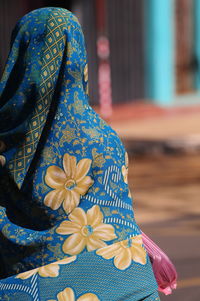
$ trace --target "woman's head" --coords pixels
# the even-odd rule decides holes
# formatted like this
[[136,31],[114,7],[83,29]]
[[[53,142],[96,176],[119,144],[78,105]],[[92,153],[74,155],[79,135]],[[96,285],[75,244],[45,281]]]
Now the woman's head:
[[[69,99],[65,107],[75,99],[69,96],[75,93],[80,95],[81,99],[87,103],[87,76],[83,74],[87,67],[87,62],[83,35],[79,24],[75,16],[66,9],[50,7],[35,10],[22,17],[17,23],[12,33],[11,48],[4,73],[0,85],[0,138],[6,145],[8,160],[12,157],[9,167],[19,185],[22,181],[27,170],[34,155],[48,116],[53,105],[55,114],[57,104]],[[17,165],[22,159],[24,163],[22,167]]]

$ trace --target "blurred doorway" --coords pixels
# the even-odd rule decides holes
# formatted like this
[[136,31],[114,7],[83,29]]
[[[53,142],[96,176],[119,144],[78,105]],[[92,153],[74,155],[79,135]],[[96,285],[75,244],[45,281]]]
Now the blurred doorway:
[[176,94],[194,93],[196,89],[195,88],[195,77],[197,69],[197,59],[195,56],[195,39],[194,35],[195,27],[195,21],[194,23],[195,16],[194,12],[195,6],[195,0],[176,0],[175,5],[176,5],[175,9],[175,32],[176,50],[176,54],[175,58],[176,62],[175,70],[176,74]]

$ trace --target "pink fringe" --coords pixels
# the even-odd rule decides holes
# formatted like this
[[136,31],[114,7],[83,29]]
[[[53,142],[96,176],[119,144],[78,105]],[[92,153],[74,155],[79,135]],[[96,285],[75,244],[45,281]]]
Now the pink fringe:
[[176,289],[177,285],[177,273],[175,268],[173,264],[165,253],[150,239],[147,235],[142,232],[142,235],[143,243],[146,249],[151,261],[155,277],[158,284],[158,290],[166,295],[168,295],[172,293],[172,289]]

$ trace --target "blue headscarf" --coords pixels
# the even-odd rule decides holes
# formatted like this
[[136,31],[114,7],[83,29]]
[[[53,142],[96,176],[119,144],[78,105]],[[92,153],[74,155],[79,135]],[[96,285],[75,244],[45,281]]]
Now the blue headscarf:
[[[152,273],[147,255],[142,243],[141,232],[135,221],[132,206],[132,200],[127,182],[128,164],[128,156],[118,136],[92,109],[88,103],[88,80],[87,61],[82,31],[76,17],[65,9],[49,7],[35,10],[19,20],[12,33],[11,48],[6,67],[0,85],[0,120],[1,162],[5,163],[1,170],[0,189],[1,193],[0,208],[0,239],[2,248],[0,254],[3,265],[2,277],[20,273],[12,283],[34,277],[37,272],[42,277],[57,277],[60,266],[83,257],[90,251],[95,260],[110,260],[115,269],[121,271],[129,268],[134,264]],[[73,294],[70,290],[64,290],[61,295]],[[74,274],[67,270],[72,280]],[[156,288],[154,279],[151,286]]]

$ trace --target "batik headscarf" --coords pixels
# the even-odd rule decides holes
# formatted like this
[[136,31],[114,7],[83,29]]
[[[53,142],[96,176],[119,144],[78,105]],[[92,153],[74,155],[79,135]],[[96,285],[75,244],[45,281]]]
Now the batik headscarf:
[[[151,293],[157,288],[146,252],[142,244],[141,232],[134,219],[132,200],[127,184],[128,159],[125,149],[116,133],[95,113],[88,103],[88,69],[83,35],[77,19],[66,9],[49,7],[36,10],[24,16],[17,24],[12,33],[11,48],[7,63],[0,85],[0,131],[1,161],[3,166],[0,171],[1,176],[0,183],[1,200],[0,215],[1,247],[2,277],[22,273],[12,279],[9,289],[16,287],[16,282],[23,287],[22,280],[28,279],[33,282],[24,285],[30,288],[30,296],[35,296],[31,290],[37,273],[40,290],[45,277],[58,277],[60,267],[69,263],[73,270],[66,270],[69,279],[78,285],[74,275],[84,268],[79,266],[78,259],[85,264],[89,252],[90,264],[102,262],[103,271],[107,271],[107,261],[119,273],[128,269],[137,271],[133,278],[137,280],[139,274],[149,273],[151,280],[147,276],[148,288]],[[63,288],[60,281],[54,287],[60,288],[57,296],[58,300],[76,300],[72,286],[66,287],[66,276]],[[84,294],[80,291],[79,295],[88,297],[88,300],[111,300],[104,297],[98,299],[96,294]],[[45,292],[50,294],[52,288],[47,288],[45,283]]]

